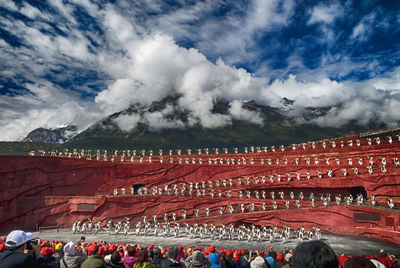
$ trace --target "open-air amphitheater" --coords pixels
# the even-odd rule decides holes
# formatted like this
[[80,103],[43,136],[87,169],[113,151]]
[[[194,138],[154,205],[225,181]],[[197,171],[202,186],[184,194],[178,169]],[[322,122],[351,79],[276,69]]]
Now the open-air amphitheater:
[[4,233],[16,227],[27,230],[56,226],[70,229],[76,221],[85,222],[90,219],[94,222],[101,221],[101,228],[106,229],[107,221],[124,222],[128,217],[133,227],[145,218],[151,224],[190,226],[196,225],[221,226],[255,226],[259,228],[275,226],[279,228],[288,227],[295,229],[301,226],[308,230],[317,227],[323,232],[369,237],[400,244],[400,128],[388,131],[373,132],[334,139],[275,147],[250,147],[243,150],[220,148],[161,152],[127,150],[114,152],[79,150],[56,152],[34,152],[26,156],[0,156],[0,232]]

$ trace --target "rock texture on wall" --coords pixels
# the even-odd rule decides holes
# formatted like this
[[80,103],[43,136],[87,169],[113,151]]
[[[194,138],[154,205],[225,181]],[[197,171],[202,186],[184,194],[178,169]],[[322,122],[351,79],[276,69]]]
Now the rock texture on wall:
[[[172,212],[176,213],[177,221],[184,223],[234,224],[290,226],[296,228],[302,225],[308,228],[320,226],[322,230],[335,233],[367,236],[400,244],[400,214],[398,208],[400,204],[400,169],[396,161],[400,156],[400,141],[382,139],[379,146],[374,138],[369,146],[367,138],[354,136],[329,141],[296,145],[272,150],[241,154],[163,155],[161,164],[160,156],[134,156],[133,161],[126,154],[122,160],[120,152],[112,161],[109,155],[106,161],[102,158],[64,154],[60,156],[0,156],[0,233],[17,228],[32,230],[39,226],[58,226],[71,228],[73,221],[91,218],[95,221],[108,219],[121,220],[128,216],[133,223],[141,220],[145,214],[150,221],[155,214],[161,223],[165,212],[172,223]],[[344,206],[343,197],[350,195],[362,194],[365,202],[359,206],[354,202],[349,206]],[[131,194],[131,186],[136,190],[140,187],[147,188],[147,194]],[[331,194],[331,202],[326,208],[319,197]],[[379,205],[373,207],[366,199],[374,195]],[[392,198],[396,206],[392,209],[388,209],[387,197]],[[312,207],[309,198],[310,193],[314,194],[316,208]],[[335,196],[341,194],[341,205],[335,204]],[[186,220],[182,219],[182,209],[187,212]],[[207,207],[210,212],[209,218],[204,214]],[[295,207],[295,200],[299,200],[300,208]],[[274,200],[277,204],[276,210],[271,206]],[[125,195],[120,194],[122,187],[126,189]],[[285,204],[285,200],[289,200],[289,210]],[[189,189],[191,182],[193,188],[190,196]],[[299,197],[300,191],[304,196],[303,201]],[[232,214],[227,208],[231,205],[233,209]],[[194,213],[197,208],[199,212],[198,218]],[[275,201],[271,196],[272,190],[275,194]],[[278,195],[283,190],[284,199]],[[209,192],[214,189],[214,198]],[[244,204],[244,213],[239,207]],[[113,196],[114,188],[119,192]],[[154,188],[157,194],[151,194]]]

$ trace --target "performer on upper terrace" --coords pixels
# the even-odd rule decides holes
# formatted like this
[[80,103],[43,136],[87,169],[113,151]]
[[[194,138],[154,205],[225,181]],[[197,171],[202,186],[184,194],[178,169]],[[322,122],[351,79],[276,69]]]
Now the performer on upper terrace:
[[223,213],[223,208],[221,206],[217,209],[219,209],[219,213],[222,217]]
[[240,209],[243,214],[245,212],[245,208],[243,203],[241,204],[240,205]]
[[376,199],[375,201],[375,197],[373,194],[370,198],[371,202],[371,205],[374,206],[377,204]]
[[392,199],[393,198],[388,197],[387,200],[388,205],[390,209],[393,209],[394,207],[394,203]]
[[230,198],[231,198],[231,190],[227,190],[226,193],[227,197]]

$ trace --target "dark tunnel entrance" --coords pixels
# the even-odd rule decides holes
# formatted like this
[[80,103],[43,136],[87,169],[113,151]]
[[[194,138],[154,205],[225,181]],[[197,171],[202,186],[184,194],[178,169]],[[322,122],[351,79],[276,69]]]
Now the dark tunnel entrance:
[[136,184],[132,185],[132,194],[137,194],[138,189],[145,186],[146,185],[140,184]]
[[349,189],[350,194],[354,197],[352,198],[356,198],[358,194],[362,194],[364,199],[368,198],[367,197],[367,193],[364,187],[360,186],[355,186],[357,187],[353,187]]

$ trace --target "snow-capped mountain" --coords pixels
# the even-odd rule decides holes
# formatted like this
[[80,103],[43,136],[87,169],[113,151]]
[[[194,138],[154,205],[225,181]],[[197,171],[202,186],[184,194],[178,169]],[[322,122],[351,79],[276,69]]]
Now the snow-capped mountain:
[[69,126],[53,129],[38,128],[30,132],[22,141],[27,142],[52,143],[65,143],[76,135],[78,134],[78,130],[77,126],[73,125],[69,125]]

